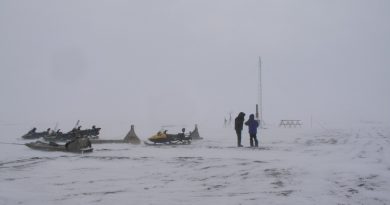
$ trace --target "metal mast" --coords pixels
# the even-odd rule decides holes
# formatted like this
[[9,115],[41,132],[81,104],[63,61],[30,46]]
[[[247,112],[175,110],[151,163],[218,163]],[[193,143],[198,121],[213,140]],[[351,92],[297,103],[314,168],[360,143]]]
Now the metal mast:
[[259,87],[258,93],[258,97],[259,113],[258,120],[260,120],[259,126],[261,130],[263,127],[264,121],[263,123],[262,108],[262,77],[261,70],[262,72],[261,68],[262,64],[261,58],[259,55],[259,82],[258,89]]

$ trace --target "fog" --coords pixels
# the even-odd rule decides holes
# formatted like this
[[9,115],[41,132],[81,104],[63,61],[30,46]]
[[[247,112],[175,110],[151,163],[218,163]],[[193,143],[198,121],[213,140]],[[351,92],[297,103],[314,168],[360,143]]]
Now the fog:
[[152,1],[107,1],[103,0],[65,1],[40,0],[28,1],[0,0],[0,129],[16,125],[22,134],[34,125],[43,130],[58,123],[58,127],[66,131],[79,120],[85,128],[94,124],[105,130],[105,135],[116,137],[128,131],[130,124],[135,124],[141,133],[150,134],[164,125],[184,125],[192,128],[194,124],[205,127],[223,126],[223,120],[232,112],[234,117],[239,112],[254,113],[258,97],[258,57],[262,58],[263,116],[266,123],[277,123],[282,119],[301,119],[307,125],[311,117],[322,122],[376,121],[386,123],[390,122],[390,67],[390,2],[385,0],[363,1],[259,1],[255,0],[237,1]]

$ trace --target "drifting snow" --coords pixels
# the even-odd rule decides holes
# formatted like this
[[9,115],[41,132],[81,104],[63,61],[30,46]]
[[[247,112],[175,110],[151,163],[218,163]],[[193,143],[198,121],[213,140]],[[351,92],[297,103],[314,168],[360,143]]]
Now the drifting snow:
[[[215,132],[199,131],[204,140],[194,141],[191,145],[179,146],[155,146],[120,144],[108,144],[94,145],[94,153],[81,155],[57,152],[46,152],[29,149],[29,147],[6,144],[1,144],[0,169],[0,204],[300,204],[390,204],[389,192],[390,188],[390,129],[372,125],[368,127],[344,130],[312,130],[277,128],[266,129],[260,138],[260,148],[236,148],[235,133],[232,129],[222,129]],[[8,138],[9,142],[25,142],[13,136]],[[249,145],[249,137],[245,132],[243,144]],[[144,140],[148,137],[139,136]]]

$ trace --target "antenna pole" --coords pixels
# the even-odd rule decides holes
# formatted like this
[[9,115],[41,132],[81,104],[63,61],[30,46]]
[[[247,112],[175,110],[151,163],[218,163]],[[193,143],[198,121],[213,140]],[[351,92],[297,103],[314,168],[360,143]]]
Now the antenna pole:
[[259,58],[259,84],[258,99],[259,103],[258,101],[259,111],[258,120],[260,120],[259,126],[261,130],[263,127],[262,125],[264,124],[263,120],[262,111],[263,110],[262,107],[262,82],[261,67],[262,63],[260,55]]

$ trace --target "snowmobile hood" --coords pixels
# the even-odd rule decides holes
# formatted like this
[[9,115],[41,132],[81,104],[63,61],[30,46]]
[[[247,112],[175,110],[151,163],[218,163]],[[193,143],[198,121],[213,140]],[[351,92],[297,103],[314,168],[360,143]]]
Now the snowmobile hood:
[[161,132],[156,133],[158,134],[152,136],[152,137],[149,138],[149,140],[154,140],[163,139],[167,138],[167,135]]

